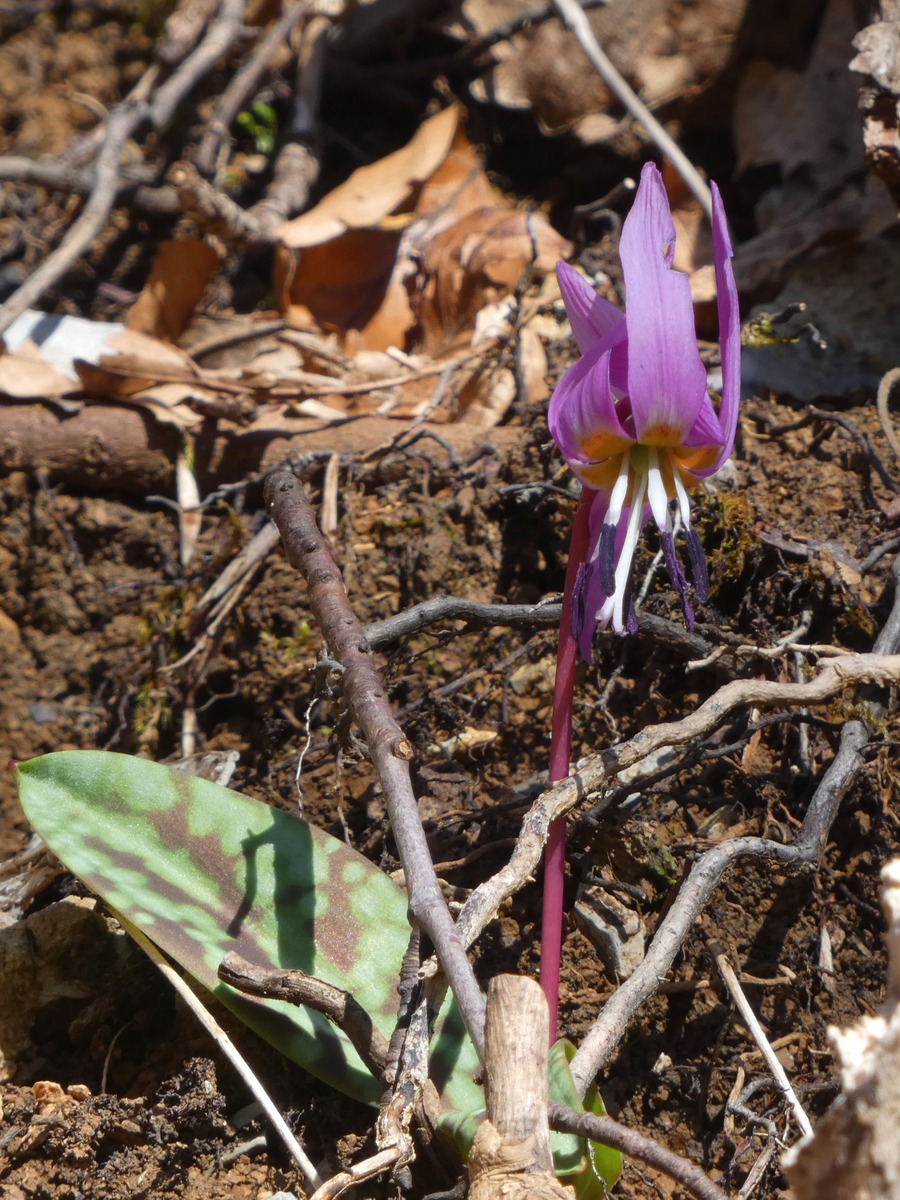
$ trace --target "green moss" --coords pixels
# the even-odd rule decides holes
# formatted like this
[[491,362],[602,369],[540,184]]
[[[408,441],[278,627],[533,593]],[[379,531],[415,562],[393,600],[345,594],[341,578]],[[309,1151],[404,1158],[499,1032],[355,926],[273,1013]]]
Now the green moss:
[[646,871],[650,877],[670,885],[674,884],[677,880],[678,874],[678,866],[677,861],[670,850],[656,834],[651,841],[645,865]]
[[736,584],[745,573],[748,559],[757,552],[759,544],[755,531],[755,512],[745,492],[738,492],[733,495],[722,494],[718,507],[710,510],[701,520],[703,531],[702,539],[708,550],[709,573],[713,591],[718,592],[722,587]]

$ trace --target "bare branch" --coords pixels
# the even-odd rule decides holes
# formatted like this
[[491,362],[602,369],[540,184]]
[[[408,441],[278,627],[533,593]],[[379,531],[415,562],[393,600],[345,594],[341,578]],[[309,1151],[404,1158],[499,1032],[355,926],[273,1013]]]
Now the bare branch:
[[431,939],[480,1058],[483,1054],[484,1000],[452,918],[441,893],[418,812],[408,768],[413,749],[393,716],[372,658],[372,651],[348,601],[341,574],[328,544],[320,532],[301,483],[289,471],[274,471],[267,479],[264,490],[265,502],[282,536],[289,562],[304,574],[309,590],[309,601],[332,657],[344,666],[343,693],[350,712],[364,734],[382,789],[406,879],[411,913]]
[[726,1200],[726,1194],[695,1164],[638,1133],[622,1125],[609,1116],[598,1116],[592,1113],[580,1113],[556,1103],[549,1106],[550,1125],[552,1129],[582,1136],[620,1151],[629,1158],[642,1162],[673,1179],[699,1200]]
[[219,966],[218,975],[222,981],[246,994],[263,998],[280,1000],[309,1007],[322,1014],[344,1032],[373,1076],[378,1079],[384,1071],[388,1058],[388,1043],[365,1010],[348,992],[313,977],[299,969],[257,967],[235,953],[229,953]]
[[[795,844],[789,845],[754,837],[731,839],[700,856],[665,915],[641,965],[612,995],[579,1048],[570,1066],[581,1095],[620,1041],[634,1013],[657,989],[696,922],[700,912],[730,866],[749,857],[796,871],[815,868],[826,846],[828,835],[841,802],[863,767],[862,753],[870,737],[870,725],[880,718],[884,706],[873,698],[865,705],[866,717],[847,721],[842,731],[838,752],[815,790]],[[895,652],[900,644],[900,563],[894,562],[895,595],[891,614],[874,647],[878,653],[842,660],[846,662],[863,659],[891,666],[881,677],[883,682],[896,681],[900,658]],[[860,682],[871,677],[871,669],[860,663],[854,680],[850,672],[843,682]],[[830,673],[827,666],[814,684]],[[811,685],[783,685],[801,690]]]

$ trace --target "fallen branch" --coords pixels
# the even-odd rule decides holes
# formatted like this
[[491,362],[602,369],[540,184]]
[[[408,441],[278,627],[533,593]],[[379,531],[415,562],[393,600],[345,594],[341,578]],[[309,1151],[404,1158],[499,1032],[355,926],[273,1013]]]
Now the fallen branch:
[[618,1150],[631,1159],[642,1162],[674,1180],[699,1200],[726,1200],[726,1195],[698,1166],[639,1133],[629,1129],[610,1117],[575,1111],[552,1103],[549,1107],[549,1120],[551,1129],[584,1137]]
[[351,715],[364,733],[381,786],[405,875],[412,917],[431,938],[479,1058],[484,1054],[484,1000],[435,875],[410,778],[409,763],[414,751],[394,718],[362,630],[350,606],[339,569],[319,529],[301,483],[288,471],[280,470],[269,475],[264,488],[265,503],[282,536],[289,562],[304,574],[309,590],[309,602],[332,657],[343,665],[343,695]]
[[[482,603],[455,596],[437,596],[366,626],[366,635],[373,648],[383,648],[440,622],[461,620],[474,628],[504,627],[528,629],[558,627],[561,607],[559,603],[528,605]],[[642,612],[639,617],[641,630],[656,640],[676,645],[689,654],[712,653],[712,646],[697,634],[689,632],[679,623]]]
[[[182,439],[176,427],[160,423],[146,411],[123,404],[86,404],[80,412],[66,416],[43,404],[3,402],[0,406],[0,476],[13,471],[42,472],[53,482],[140,495],[174,492],[175,461]],[[335,453],[358,456],[381,445],[396,432],[397,422],[385,417],[371,416],[337,422],[310,417],[284,417],[273,430],[241,429],[221,422],[207,421],[193,439],[196,478],[203,493],[289,461],[313,466],[319,458]],[[492,445],[502,452],[521,439],[521,429],[503,426],[483,432],[463,423],[427,427],[442,439],[434,444],[434,455],[446,462],[449,456],[443,443],[460,457],[466,458],[483,445]],[[384,476],[394,468],[398,475],[409,471],[409,459],[380,468]]]

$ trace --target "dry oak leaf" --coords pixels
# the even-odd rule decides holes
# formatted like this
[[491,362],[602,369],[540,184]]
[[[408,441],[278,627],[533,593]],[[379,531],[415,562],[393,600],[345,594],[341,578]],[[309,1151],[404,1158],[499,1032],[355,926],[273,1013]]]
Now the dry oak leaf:
[[411,207],[417,190],[436,170],[450,150],[459,121],[459,109],[452,107],[423,122],[407,146],[370,165],[360,168],[312,209],[281,226],[278,232],[278,240],[286,249],[296,250],[320,245],[351,229],[376,229],[386,217]]

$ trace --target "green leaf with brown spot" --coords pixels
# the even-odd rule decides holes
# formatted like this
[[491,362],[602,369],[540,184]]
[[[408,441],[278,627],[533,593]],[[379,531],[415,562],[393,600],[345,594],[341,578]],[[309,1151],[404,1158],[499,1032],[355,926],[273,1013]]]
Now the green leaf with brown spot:
[[[301,1007],[247,997],[217,980],[217,967],[230,950],[256,965],[301,969],[353,994],[387,1038],[394,1028],[399,970],[409,937],[405,896],[392,881],[353,849],[302,820],[223,787],[152,762],[118,754],[86,751],[55,753],[18,765],[20,798],[29,822],[67,867],[253,1029],[317,1077],[352,1097],[377,1104],[380,1090],[343,1034],[317,1013]],[[455,1006],[448,1002],[442,1011],[433,1048],[434,1078],[446,1106],[468,1111],[482,1104],[481,1088],[473,1081],[478,1062]]]

